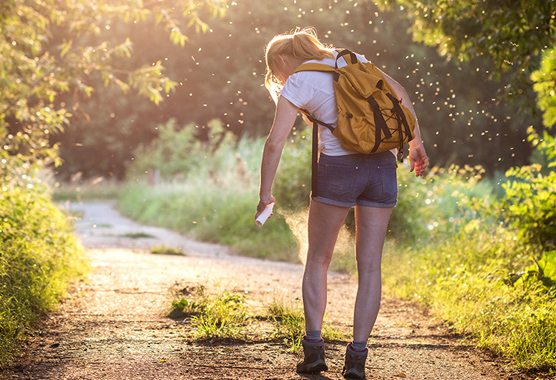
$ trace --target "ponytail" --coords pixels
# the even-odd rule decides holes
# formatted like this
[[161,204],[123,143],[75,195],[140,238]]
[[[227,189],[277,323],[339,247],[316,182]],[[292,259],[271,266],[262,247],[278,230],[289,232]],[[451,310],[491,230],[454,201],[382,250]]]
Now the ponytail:
[[276,74],[279,69],[276,64],[276,57],[279,55],[289,55],[302,61],[311,60],[320,60],[326,58],[333,58],[333,47],[326,46],[320,42],[315,29],[311,27],[308,27],[303,29],[275,36],[269,43],[266,48],[265,56],[266,56],[267,69],[265,77],[265,86],[269,91],[275,101],[277,101],[277,96],[284,84],[277,78]]

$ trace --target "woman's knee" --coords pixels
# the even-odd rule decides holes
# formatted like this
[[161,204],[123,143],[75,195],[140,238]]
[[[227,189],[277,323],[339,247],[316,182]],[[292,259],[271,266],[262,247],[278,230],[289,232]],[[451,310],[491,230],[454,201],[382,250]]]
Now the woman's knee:
[[313,251],[309,248],[307,255],[306,262],[306,264],[315,265],[325,266],[327,268],[330,264],[333,255],[333,251]]
[[381,254],[373,255],[365,255],[358,253],[356,256],[357,268],[359,273],[367,273],[376,272],[376,271],[380,272],[381,268]]

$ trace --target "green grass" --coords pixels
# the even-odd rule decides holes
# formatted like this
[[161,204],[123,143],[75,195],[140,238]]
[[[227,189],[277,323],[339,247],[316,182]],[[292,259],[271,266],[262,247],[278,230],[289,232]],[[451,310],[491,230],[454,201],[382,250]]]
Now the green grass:
[[142,232],[139,232],[135,233],[129,233],[121,234],[120,236],[134,239],[147,238],[154,238],[154,236],[147,233]]
[[[545,370],[556,366],[556,292],[549,291],[539,282],[508,284],[508,275],[526,264],[526,253],[521,257],[505,250],[514,240],[492,230],[481,231],[481,227],[477,227],[455,237],[451,240],[403,251],[389,252],[385,255],[384,269],[385,289],[390,293],[405,298],[418,300],[431,309],[438,316],[448,322],[454,330],[466,334],[474,339],[478,346],[513,359],[517,368]],[[521,248],[514,243],[515,250]]]
[[[282,300],[274,300],[266,305],[260,310],[254,309],[248,305],[248,294],[224,291],[210,295],[202,285],[191,289],[186,296],[181,292],[174,290],[174,298],[169,316],[173,318],[184,318],[191,326],[190,337],[195,340],[226,339],[236,339],[246,341],[278,341],[289,347],[288,352],[299,352],[305,327],[304,313],[299,302],[291,302],[287,303]],[[346,336],[326,323],[326,317],[323,328],[323,339],[328,340],[345,340]],[[268,326],[262,326],[263,322],[269,322],[273,329],[268,330]]]
[[283,300],[273,300],[266,308],[269,321],[273,324],[274,328],[272,335],[274,339],[282,340],[291,346],[290,350],[293,352],[298,352],[301,348],[301,340],[305,331],[305,323],[304,314],[301,305],[298,303],[290,303],[286,304]]
[[186,255],[182,248],[178,247],[172,247],[164,245],[158,245],[160,246],[155,246],[151,248],[151,253],[153,254],[166,255],[177,255],[184,256]]
[[218,294],[209,294],[203,286],[199,286],[184,298],[180,293],[175,291],[175,299],[172,303],[172,309],[168,316],[176,318],[185,317],[190,323],[192,327],[191,338],[195,340],[226,339],[237,339],[246,340],[250,332],[250,328],[253,321],[253,316],[252,312],[246,303],[246,298],[244,294],[235,293],[226,291]]
[[225,292],[219,295],[205,298],[203,306],[198,314],[192,317],[192,323],[195,329],[194,338],[199,339],[224,338],[240,339],[244,337],[243,328],[250,324],[252,320],[251,314],[245,300],[244,295]]
[[0,229],[2,238],[0,242],[0,275],[2,282],[0,289],[0,364],[6,364],[14,354],[18,353],[19,341],[36,326],[37,321],[46,313],[54,309],[58,303],[65,295],[71,282],[85,275],[88,269],[88,264],[81,246],[73,233],[73,229],[65,214],[57,209],[43,190],[8,186],[0,192]]
[[[286,302],[276,299],[266,306],[267,319],[273,324],[274,330],[271,335],[272,339],[284,341],[290,347],[289,352],[301,352],[301,341],[305,332],[305,321],[302,307],[299,302]],[[323,323],[322,336],[325,341],[338,340],[346,340],[350,338],[337,329],[333,328],[327,321],[325,316]]]

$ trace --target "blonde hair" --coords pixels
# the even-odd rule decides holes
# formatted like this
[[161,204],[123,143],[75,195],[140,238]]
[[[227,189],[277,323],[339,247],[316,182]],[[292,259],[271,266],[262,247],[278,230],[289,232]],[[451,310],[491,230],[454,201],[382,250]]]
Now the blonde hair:
[[271,40],[266,47],[265,54],[267,68],[265,78],[265,86],[276,101],[279,92],[284,84],[278,78],[276,74],[280,74],[280,70],[277,64],[278,59],[277,55],[288,55],[302,61],[311,60],[320,60],[326,58],[333,58],[334,47],[323,45],[317,37],[316,29],[312,27],[307,27],[300,30],[297,29],[291,32],[278,35]]

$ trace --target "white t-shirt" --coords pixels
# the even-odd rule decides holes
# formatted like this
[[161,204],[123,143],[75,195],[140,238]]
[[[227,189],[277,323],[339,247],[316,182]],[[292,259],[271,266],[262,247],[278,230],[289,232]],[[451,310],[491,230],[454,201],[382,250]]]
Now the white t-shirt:
[[[306,71],[303,71],[293,74],[288,78],[280,94],[298,108],[302,108],[306,110],[317,119],[335,127],[337,124],[337,107],[333,85],[333,74],[328,72]],[[319,125],[319,152],[331,156],[338,156],[358,153],[344,148],[338,138],[334,136],[330,130],[326,127]],[[307,61],[304,63],[320,63],[335,67],[335,59],[328,58],[321,60],[313,60]],[[346,65],[343,58],[337,61],[340,68]],[[358,59],[363,62],[368,62],[363,56],[357,55]],[[338,53],[334,51],[336,57]],[[396,154],[395,149],[392,153]]]

